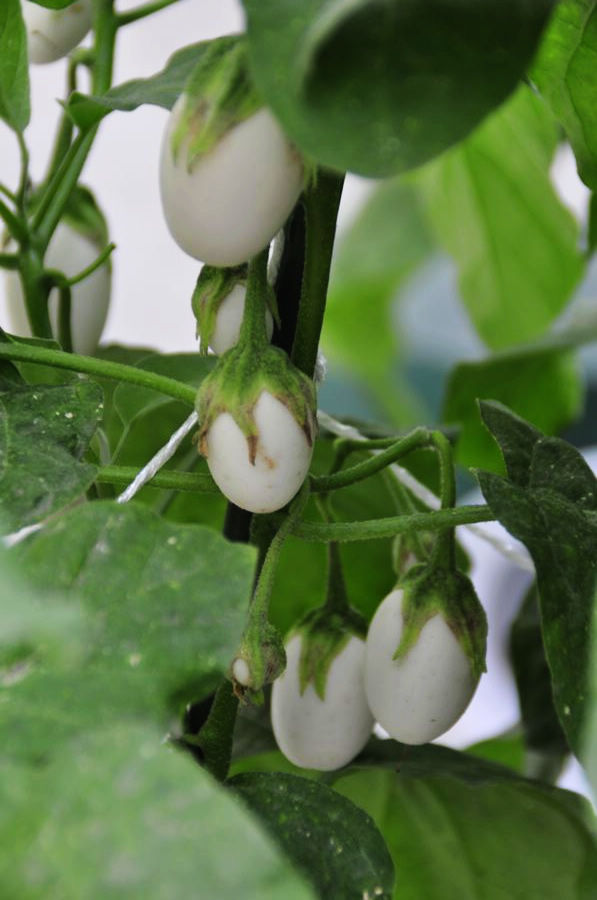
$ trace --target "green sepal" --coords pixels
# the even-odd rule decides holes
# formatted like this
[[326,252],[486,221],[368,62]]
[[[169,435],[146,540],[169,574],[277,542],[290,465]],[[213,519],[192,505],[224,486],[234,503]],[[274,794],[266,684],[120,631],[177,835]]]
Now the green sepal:
[[319,698],[324,701],[329,670],[333,661],[343,650],[351,637],[356,636],[365,639],[367,628],[365,619],[355,610],[349,607],[342,611],[331,611],[325,605],[307,613],[298,625],[294,626],[287,639],[299,634],[302,640],[299,664],[299,674],[300,694],[304,693],[307,687],[311,682]]
[[395,588],[403,590],[402,609],[403,628],[400,642],[393,659],[403,659],[417,642],[424,626],[434,615],[441,615],[453,633],[470,662],[473,678],[478,680],[486,668],[487,619],[470,579],[461,572],[430,565],[422,565],[412,568],[398,583]]
[[196,336],[200,341],[200,354],[206,355],[214,332],[218,312],[221,305],[238,283],[246,285],[248,266],[244,264],[236,267],[226,268],[203,265],[191,299],[192,309],[197,322]]
[[216,366],[203,382],[197,394],[196,405],[200,426],[198,438],[199,453],[207,457],[206,436],[215,419],[223,412],[229,413],[247,439],[249,459],[254,465],[258,441],[258,431],[254,416],[254,408],[262,392],[267,391],[287,407],[293,417],[305,434],[308,444],[312,446],[317,432],[315,387],[312,381],[292,364],[283,350],[266,344],[258,346],[242,341],[220,357]]
[[262,699],[262,691],[265,685],[270,684],[282,674],[286,666],[286,654],[282,637],[276,628],[270,622],[263,623],[258,633],[251,630],[245,635],[232,665],[239,659],[243,659],[249,669],[250,677],[250,683],[246,686],[241,685],[233,680],[235,693],[242,700],[250,700],[254,703],[259,703]]
[[230,35],[211,41],[187,81],[183,94],[184,102],[179,121],[171,137],[171,150],[176,160],[183,144],[186,145],[186,166],[189,173],[200,158],[209,151],[234,127],[251,116],[263,106],[250,78],[247,44],[244,36]]

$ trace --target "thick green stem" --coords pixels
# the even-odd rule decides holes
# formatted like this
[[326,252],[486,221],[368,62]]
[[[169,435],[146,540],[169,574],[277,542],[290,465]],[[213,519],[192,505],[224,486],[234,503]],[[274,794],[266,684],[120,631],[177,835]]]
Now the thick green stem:
[[20,265],[19,258],[16,254],[0,253],[0,268],[12,270],[18,270]]
[[44,273],[42,255],[31,245],[21,250],[20,259],[20,274],[23,291],[24,300],[31,331],[34,336],[49,339],[53,337],[48,310],[48,301],[50,285]]
[[338,209],[342,191],[344,176],[320,170],[314,186],[308,189],[305,195],[306,227],[306,252],[300,305],[291,358],[295,365],[309,377],[313,377],[324,316]]
[[487,505],[459,507],[366,521],[323,523],[302,521],[292,528],[292,534],[300,539],[316,542],[336,541],[341,542],[355,541],[393,537],[397,534],[404,534],[414,530],[432,532],[459,526],[494,520],[495,517]]
[[[218,494],[220,491],[209,474],[161,470],[148,482],[149,486],[162,489],[189,492]],[[138,468],[127,466],[107,465],[100,468],[95,480],[100,483],[108,483],[118,485],[127,485],[134,480],[138,473]],[[198,455],[193,451],[193,459]]]
[[196,389],[174,379],[145,370],[124,364],[15,342],[16,343],[0,343],[0,358],[36,363],[136,384],[175,398],[193,407],[196,395]]
[[326,476],[311,476],[311,491],[316,492],[326,492],[350,485],[358,481],[365,479],[382,470],[398,459],[414,450],[429,446],[432,441],[431,434],[427,428],[422,427],[414,430],[408,435],[394,442],[387,449],[356,465]]
[[267,280],[268,247],[251,260],[248,271],[245,306],[239,339],[239,343],[248,346],[257,351],[269,344],[266,328],[266,299],[269,288]]
[[69,285],[61,285],[59,289],[58,337],[63,350],[67,352],[71,353],[73,349],[72,338],[71,315],[72,310],[71,291]]

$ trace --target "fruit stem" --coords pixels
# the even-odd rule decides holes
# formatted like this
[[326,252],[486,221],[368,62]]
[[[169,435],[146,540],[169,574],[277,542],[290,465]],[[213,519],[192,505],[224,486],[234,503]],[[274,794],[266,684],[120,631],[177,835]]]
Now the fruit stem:
[[[236,689],[243,695],[247,689],[254,695],[258,695],[264,685],[274,680],[284,668],[284,652],[281,638],[269,623],[269,604],[280,555],[284,542],[299,520],[310,494],[307,480],[290,505],[288,513],[270,543],[264,558],[254,590],[248,613],[247,621],[238,653],[232,664],[232,671]],[[244,669],[244,678],[238,676]]]
[[[452,450],[451,444],[444,434],[439,431],[433,431],[430,436],[439,458],[440,480],[440,497],[442,510],[453,509],[456,501],[456,489]],[[451,571],[455,570],[455,533],[454,528],[449,528],[438,533],[432,555],[432,563]]]
[[232,751],[234,728],[238,706],[238,700],[229,681],[224,680],[216,691],[207,719],[196,735],[185,735],[183,741],[188,746],[199,749],[203,765],[213,777],[220,781],[224,781],[228,774]]
[[269,247],[267,247],[251,260],[248,271],[246,296],[244,314],[239,339],[239,343],[256,353],[269,344],[266,327],[266,298],[269,288],[267,278],[267,266]]
[[324,315],[338,211],[345,176],[319,169],[314,184],[306,190],[304,200],[306,220],[306,251],[299,311],[291,358],[295,365],[309,377],[313,378]]

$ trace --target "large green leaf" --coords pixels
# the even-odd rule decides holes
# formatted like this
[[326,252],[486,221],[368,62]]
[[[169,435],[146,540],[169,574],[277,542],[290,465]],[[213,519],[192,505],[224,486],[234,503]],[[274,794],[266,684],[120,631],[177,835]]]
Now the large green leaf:
[[389,175],[423,163],[463,138],[491,110],[500,104],[512,91],[530,61],[553,4],[551,0],[486,0],[481,4],[473,0],[285,0],[244,0],[256,85],[299,147],[318,162],[333,168],[377,176]]
[[67,109],[74,122],[81,128],[90,128],[113,110],[133,111],[142,105],[147,104],[159,106],[170,110],[182,92],[188,78],[210,42],[202,42],[182,48],[171,56],[163,70],[148,78],[138,78],[112,88],[103,95],[90,96],[75,92],[69,98]]
[[568,753],[568,745],[554,707],[550,675],[543,645],[537,590],[534,585],[529,592],[512,626],[510,634],[510,656],[517,687],[526,746],[541,755],[555,758],[555,767]]
[[20,0],[2,0],[0,7],[0,117],[15,131],[22,132],[28,124],[30,115],[29,80],[26,34],[21,12]]
[[577,417],[581,410],[583,392],[577,364],[570,352],[550,347],[543,349],[529,347],[528,351],[514,349],[480,361],[460,363],[452,370],[446,384],[442,415],[443,422],[458,425],[460,430],[457,445],[457,458],[462,464],[501,471],[501,458],[494,442],[482,424],[477,403],[478,399],[498,400],[525,418],[533,421],[544,433],[555,434]]
[[290,774],[276,773],[248,773],[234,777],[229,783],[261,819],[266,827],[296,865],[314,884],[322,900],[360,900],[364,897],[384,899],[392,896],[394,877],[392,862],[382,838],[374,824],[360,809],[328,787],[313,781]]
[[40,771],[14,765],[4,767],[0,790],[0,839],[4,850],[0,864],[0,894],[7,900],[72,900],[109,897],[166,900],[185,897],[236,900],[241,897],[263,900],[310,900],[314,894],[239,801],[187,757],[165,745],[151,728],[124,721],[102,730],[94,731],[63,747],[60,756]]
[[597,70],[595,59],[597,52],[597,0],[560,0],[532,68],[532,77],[550,106],[554,114],[563,125],[575,151],[580,176],[592,190],[597,190]]
[[78,381],[72,384],[56,387],[41,385],[33,387],[16,387],[0,395],[0,511],[10,531],[40,521],[80,496],[95,479],[95,467],[81,461],[100,420],[102,411],[102,392],[99,386],[91,382]]
[[393,317],[392,302],[410,277],[432,250],[433,245],[415,190],[399,179],[382,183],[376,190],[348,232],[340,241],[333,262],[322,341],[325,353],[346,368],[352,375],[362,379],[392,420],[404,421],[409,411],[409,405],[395,383],[396,360],[400,343]]
[[92,635],[81,668],[65,673],[29,657],[27,677],[6,687],[0,709],[0,722],[4,735],[4,750],[12,755],[36,757],[54,748],[59,740],[122,714],[135,715],[157,721],[161,728],[188,702],[202,699],[214,689],[227,669],[240,640],[252,580],[255,555],[253,548],[230,544],[217,533],[201,526],[184,526],[167,523],[141,506],[97,502],[74,509],[12,552],[37,589],[80,598]]
[[397,772],[389,770],[360,771],[340,778],[334,786],[372,816],[385,838],[393,858],[396,871],[396,900],[541,900],[592,900],[597,890],[597,847],[586,821],[590,813],[578,796],[510,775],[495,783],[478,781],[430,772],[410,776],[401,769]]
[[578,227],[573,217],[558,199],[549,177],[549,166],[557,135],[553,120],[543,101],[523,85],[510,101],[487,120],[470,138],[422,172],[421,182],[427,198],[429,213],[442,243],[455,260],[458,267],[461,294],[475,328],[489,347],[502,348],[539,336],[563,309],[583,271],[583,262],[578,246]]
[[543,638],[547,660],[550,668],[556,710],[571,747],[578,753],[581,748],[581,733],[589,688],[588,675],[590,635],[597,571],[595,548],[597,540],[597,523],[594,513],[597,508],[597,480],[577,450],[559,439],[547,438],[499,404],[482,403],[483,420],[502,449],[510,480],[483,472],[479,473],[479,481],[485,498],[493,513],[507,530],[524,543],[532,556],[537,574]]

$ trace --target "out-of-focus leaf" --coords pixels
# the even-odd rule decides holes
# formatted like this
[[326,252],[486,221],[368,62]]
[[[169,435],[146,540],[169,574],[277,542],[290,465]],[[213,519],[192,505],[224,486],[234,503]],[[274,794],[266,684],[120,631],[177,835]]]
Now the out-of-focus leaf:
[[592,190],[597,190],[597,106],[595,99],[597,92],[597,68],[595,61],[597,50],[597,3],[593,0],[562,0],[557,6],[532,68],[531,75],[556,117],[564,127],[575,151],[580,176]]
[[546,349],[530,348],[528,352],[513,350],[480,361],[459,363],[452,371],[446,385],[442,417],[444,422],[458,426],[457,458],[463,465],[501,471],[501,460],[499,452],[481,421],[477,401],[482,398],[500,401],[520,415],[536,423],[544,433],[555,434],[576,418],[581,409],[583,390],[577,364],[569,351],[547,347]]
[[381,177],[421,164],[463,138],[491,110],[500,104],[515,87],[532,57],[553,5],[551,0],[487,0],[481,5],[471,0],[356,0],[343,2],[324,0],[244,0],[254,76],[258,88],[292,139],[309,156],[328,167]]
[[311,900],[315,895],[238,799],[182,754],[166,746],[157,731],[145,725],[126,720],[89,733],[62,747],[61,755],[41,770],[5,763],[0,788],[0,839],[5,850],[0,863],[0,893],[3,898],[30,900],[75,900],[113,896],[129,900],[205,897],[233,900],[243,897],[265,900]]
[[14,131],[23,132],[30,120],[29,76],[26,34],[22,16],[20,0],[2,0],[0,7],[0,116]]
[[558,198],[549,178],[549,166],[557,135],[553,120],[543,101],[523,85],[514,96],[463,143],[448,153],[421,173],[421,183],[427,198],[429,212],[441,242],[455,260],[458,268],[461,294],[475,328],[488,346],[499,349],[540,336],[563,309],[583,272],[583,260],[578,247],[578,225]]
[[340,242],[333,264],[322,341],[326,354],[346,368],[353,375],[361,378],[393,421],[403,421],[408,415],[410,405],[396,385],[396,363],[400,342],[392,312],[392,301],[434,247],[422,215],[416,192],[401,180],[395,180],[380,184],[349,231]]
[[254,548],[230,543],[209,528],[168,524],[142,506],[95,501],[72,511],[11,552],[39,591],[54,591],[64,598],[74,595],[80,599],[92,634],[80,669],[68,674],[32,659],[26,677],[6,687],[0,709],[0,727],[4,736],[4,753],[36,758],[54,750],[64,738],[125,714],[155,720],[162,729],[189,702],[202,699],[214,689],[226,672],[240,640],[252,581],[255,556]]

